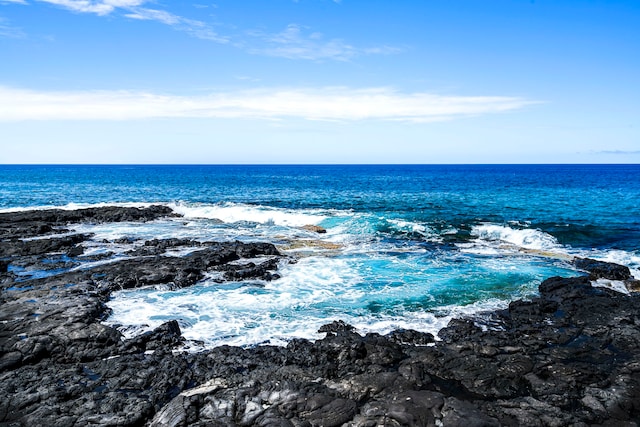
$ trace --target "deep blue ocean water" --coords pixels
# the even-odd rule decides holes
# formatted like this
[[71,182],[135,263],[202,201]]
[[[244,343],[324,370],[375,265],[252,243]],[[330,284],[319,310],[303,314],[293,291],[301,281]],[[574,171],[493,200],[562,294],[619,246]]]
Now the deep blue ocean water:
[[[628,265],[636,277],[640,276],[640,165],[434,165],[156,166],[11,166],[0,166],[0,210],[52,207],[72,208],[100,204],[142,205],[156,202],[170,206],[185,218],[142,224],[81,225],[76,230],[96,233],[96,241],[104,239],[110,242],[87,247],[87,253],[109,251],[121,258],[128,248],[114,242],[119,238],[186,237],[199,240],[271,241],[299,262],[280,265],[282,278],[271,283],[244,282],[217,284],[213,277],[189,289],[171,291],[162,287],[117,293],[111,302],[113,315],[108,321],[129,334],[136,334],[171,318],[179,319],[186,337],[204,341],[206,345],[280,343],[295,337],[316,338],[319,325],[341,318],[364,332],[385,332],[400,327],[436,332],[453,316],[504,306],[512,299],[533,296],[540,282],[551,275],[580,275],[568,262],[574,256],[587,256]],[[302,229],[306,225],[318,225],[328,230],[324,235]]]

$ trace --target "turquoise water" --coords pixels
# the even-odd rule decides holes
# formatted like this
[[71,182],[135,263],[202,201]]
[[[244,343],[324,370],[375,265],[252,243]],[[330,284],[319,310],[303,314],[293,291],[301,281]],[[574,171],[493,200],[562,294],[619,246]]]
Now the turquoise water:
[[[9,210],[51,206],[70,208],[98,204],[167,204],[185,217],[142,224],[78,225],[77,231],[96,233],[95,241],[87,246],[87,253],[110,251],[121,257],[130,247],[114,243],[97,243],[103,239],[185,237],[201,240],[271,241],[299,262],[280,265],[282,278],[271,283],[247,282],[217,284],[213,277],[187,289],[174,291],[158,288],[117,293],[110,304],[114,312],[108,322],[121,325],[126,334],[139,333],[173,317],[180,321],[187,338],[205,341],[205,345],[283,343],[294,337],[316,338],[319,325],[341,318],[364,331],[388,332],[397,326],[435,332],[453,316],[504,306],[512,299],[534,295],[540,282],[551,275],[579,275],[567,261],[573,256],[586,256],[626,264],[640,277],[640,165],[479,165],[423,166],[417,165],[315,166],[0,166],[0,209]],[[326,234],[313,233],[300,228],[311,223],[328,229]]]

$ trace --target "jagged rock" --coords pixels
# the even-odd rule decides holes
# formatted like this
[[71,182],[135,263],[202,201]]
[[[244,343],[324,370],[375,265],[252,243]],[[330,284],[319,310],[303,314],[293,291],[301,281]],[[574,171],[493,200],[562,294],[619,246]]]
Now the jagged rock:
[[452,397],[446,399],[442,408],[442,425],[445,427],[498,427],[502,424],[496,419],[488,416],[478,409],[473,403]]
[[81,245],[77,245],[67,251],[66,255],[69,257],[77,257],[83,254],[84,253],[84,249]]
[[332,323],[321,326],[318,331],[320,333],[331,333],[350,332],[354,330],[355,328],[341,320],[333,321]]
[[473,320],[467,319],[452,319],[449,323],[447,327],[438,332],[438,336],[444,341],[449,343],[466,339],[466,338],[479,332],[480,328],[474,324]]
[[152,331],[147,332],[132,339],[125,343],[125,349],[129,349],[134,348],[138,351],[142,351],[155,350],[160,348],[165,349],[173,348],[178,346],[184,342],[178,322],[176,320],[172,320],[164,323]]
[[6,239],[24,238],[45,235],[53,231],[65,232],[64,226],[72,223],[87,222],[101,223],[110,222],[139,221],[149,221],[164,217],[177,216],[169,207],[156,205],[143,208],[110,206],[72,210],[55,209],[0,213],[0,236]]
[[[61,272],[42,278],[16,277],[7,270],[9,265],[42,269],[43,258],[53,259],[51,251],[70,252],[84,242],[46,236],[75,221],[144,220],[171,213],[162,208],[149,210],[99,209],[0,215],[0,238],[8,257],[0,265],[0,425],[193,426],[370,426],[617,425],[636,425],[640,419],[640,293],[624,294],[591,286],[592,277],[551,278],[540,284],[538,297],[512,302],[506,309],[469,319],[455,319],[435,337],[411,330],[397,330],[385,336],[375,334],[361,335],[340,319],[320,328],[328,336],[317,341],[293,340],[285,347],[260,346],[252,348],[220,347],[194,354],[175,351],[183,341],[177,321],[168,322],[151,332],[126,340],[114,329],[99,322],[109,314],[105,302],[118,289],[161,284],[169,288],[190,286],[210,272],[220,272],[221,280],[263,279],[276,273],[281,254],[270,243],[212,242],[201,243],[175,239],[148,241],[144,258],[123,259],[82,270]],[[597,273],[624,277],[624,269],[590,264]],[[159,255],[176,246],[197,249],[179,258]],[[20,234],[45,236],[32,247],[13,239]]]
[[0,246],[0,257],[41,255],[58,252],[64,250],[70,250],[79,243],[84,241],[92,236],[88,234],[76,234],[74,235],[59,237],[52,237],[45,239],[29,240],[25,241],[19,240],[10,242],[6,242]]
[[252,262],[244,264],[227,265],[223,267],[225,279],[231,281],[243,280],[253,278],[261,279],[267,281],[271,281],[280,278],[280,276],[273,272],[277,269],[278,259],[274,258],[263,262],[257,265]]
[[576,257],[572,263],[579,269],[584,270],[590,273],[590,279],[595,280],[602,278],[613,280],[626,280],[632,278],[628,267],[617,264],[585,258]]
[[417,345],[421,346],[429,344],[435,342],[435,337],[430,333],[426,333],[413,330],[409,329],[399,329],[394,331],[393,331],[387,335],[387,338],[395,342],[400,344]]

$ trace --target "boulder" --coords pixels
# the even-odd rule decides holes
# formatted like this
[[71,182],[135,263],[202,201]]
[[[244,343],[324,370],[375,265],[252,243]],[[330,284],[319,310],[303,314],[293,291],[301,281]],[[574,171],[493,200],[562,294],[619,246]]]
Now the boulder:
[[582,258],[576,257],[573,262],[576,268],[589,272],[591,280],[596,280],[602,278],[612,280],[626,280],[631,278],[631,276],[629,268],[618,264],[601,261],[588,258]]

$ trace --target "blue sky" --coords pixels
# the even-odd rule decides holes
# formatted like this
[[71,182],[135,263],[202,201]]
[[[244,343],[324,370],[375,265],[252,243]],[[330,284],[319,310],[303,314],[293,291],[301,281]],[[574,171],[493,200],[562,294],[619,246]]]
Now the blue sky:
[[133,0],[0,0],[0,163],[640,163],[640,1],[507,1],[256,0],[235,0],[180,2]]

